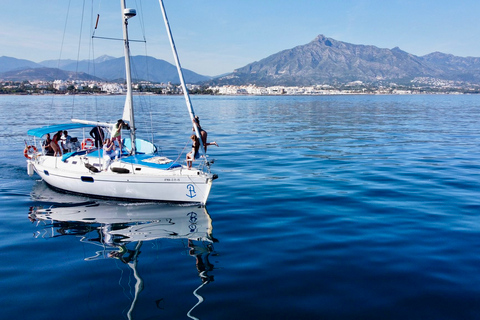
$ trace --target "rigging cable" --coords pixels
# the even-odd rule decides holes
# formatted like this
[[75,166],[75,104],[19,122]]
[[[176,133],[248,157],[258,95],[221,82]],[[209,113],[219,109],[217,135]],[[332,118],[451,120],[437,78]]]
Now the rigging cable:
[[[149,69],[148,48],[146,38],[146,32],[144,15],[143,14],[144,12],[142,4],[142,1],[135,1],[136,5],[140,8],[140,13],[139,17],[142,34],[144,42],[145,58],[146,72],[147,78],[146,80],[150,82],[151,80],[151,76]],[[152,96],[148,95],[148,105],[150,120],[150,130],[151,142],[153,145],[155,141],[154,138],[153,117],[152,104],[153,106],[152,100]],[[157,147],[160,148],[161,150],[161,147]]]
[[[57,62],[56,77],[54,78],[58,78],[58,76],[60,69],[60,63],[62,56],[64,44],[65,36],[66,35],[67,23],[69,19],[70,8],[71,4],[71,0],[69,0],[67,8],[67,12],[65,20],[63,34],[61,44],[59,57]],[[53,107],[55,95],[52,95],[52,107]],[[52,118],[49,118],[50,122],[51,122]]]
[[57,64],[58,70],[60,67],[60,63],[62,56],[63,49],[65,37],[67,25],[68,20],[69,16],[71,1],[72,0],[70,0],[68,4],[67,11],[67,13],[64,26],[64,30],[61,43],[60,53],[59,58]]
[[[81,19],[79,36],[77,54],[77,58],[75,74],[75,78],[79,79],[78,78],[78,72],[80,53],[81,43],[83,27],[84,14],[85,10],[85,0],[83,2],[82,8]],[[73,117],[73,111],[75,108],[75,94],[73,94],[72,101],[72,119]]]
[[[95,59],[94,42],[93,38],[95,34],[96,30],[98,26],[100,14],[97,14],[95,25],[94,31],[90,30],[90,34],[92,34],[92,36],[89,42],[89,46],[88,71],[90,71],[90,65],[92,66],[93,72],[93,76],[96,77],[96,70],[95,65],[96,67]],[[96,120],[99,121],[98,114],[98,102],[97,95],[94,94],[94,104]],[[94,5],[94,0],[92,0],[91,11],[91,23],[92,21],[93,23],[94,11],[93,9]],[[93,85],[92,88],[92,93],[94,91],[95,85]],[[101,2],[99,2],[99,7],[100,7]],[[92,23],[90,25],[92,29]],[[98,11],[99,12],[100,12],[99,8]]]

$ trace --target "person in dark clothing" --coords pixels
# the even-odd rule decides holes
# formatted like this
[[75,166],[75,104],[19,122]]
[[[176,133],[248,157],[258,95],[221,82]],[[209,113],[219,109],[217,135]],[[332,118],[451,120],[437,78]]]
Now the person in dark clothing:
[[[204,130],[202,128],[200,125],[200,121],[198,116],[196,116],[193,122],[194,125],[198,128],[202,141],[204,148],[206,154],[207,150],[207,146],[212,145],[214,145],[218,147],[218,145],[215,141],[211,142],[207,142],[207,137],[208,133]],[[192,128],[193,131],[196,131],[194,130],[196,129]]]
[[95,147],[98,148],[102,148],[103,146],[103,141],[105,136],[103,131],[102,128],[97,126],[98,127],[94,127],[90,132],[90,136],[93,138],[94,138]]
[[190,138],[191,138],[192,142],[192,151],[190,152],[186,155],[186,159],[188,170],[190,170],[192,166],[194,160],[199,158],[199,152],[200,143],[198,137],[194,134],[192,134]]

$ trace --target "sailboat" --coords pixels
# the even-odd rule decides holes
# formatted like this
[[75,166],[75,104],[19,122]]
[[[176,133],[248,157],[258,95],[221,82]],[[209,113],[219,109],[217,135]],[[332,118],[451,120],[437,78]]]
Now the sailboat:
[[[123,23],[123,36],[125,60],[127,93],[122,118],[113,122],[103,122],[78,119],[71,119],[70,123],[58,124],[29,130],[28,135],[34,137],[31,144],[26,143],[24,154],[27,159],[27,172],[31,177],[35,172],[49,185],[57,189],[92,196],[123,199],[195,203],[206,204],[213,182],[218,176],[209,170],[212,162],[208,160],[203,144],[199,127],[193,124],[199,147],[199,158],[195,159],[193,167],[172,160],[157,154],[155,146],[150,142],[136,137],[136,130],[132,92],[132,84],[128,28],[128,20],[136,16],[136,9],[126,8],[125,0],[121,0],[121,16]],[[92,139],[86,138],[60,157],[52,155],[44,146],[37,147],[46,135],[65,130],[89,130],[97,127],[112,133],[118,124],[124,131],[129,131],[129,138],[125,138],[120,145],[120,153],[113,159],[105,158],[102,148],[95,148]],[[166,13],[163,0],[159,0],[161,10],[181,84],[189,116],[194,124],[195,115],[185,82],[182,70]]]

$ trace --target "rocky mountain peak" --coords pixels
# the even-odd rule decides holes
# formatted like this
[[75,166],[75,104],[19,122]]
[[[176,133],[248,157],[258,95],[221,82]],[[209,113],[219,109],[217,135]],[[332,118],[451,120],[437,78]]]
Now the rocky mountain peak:
[[334,42],[336,42],[336,41],[330,38],[328,38],[322,34],[320,34],[311,42],[316,43],[318,43],[322,45],[324,45],[328,47],[332,47]]
[[391,81],[399,83],[408,83],[415,78],[420,77],[440,78],[446,80],[473,81],[480,82],[480,63],[480,58],[470,59],[455,57],[456,59],[448,59],[448,65],[436,55],[419,57],[404,51],[397,47],[390,49],[381,48],[371,45],[359,45],[338,41],[320,34],[312,42],[282,51],[238,69],[233,73],[214,81],[218,84],[242,84],[304,86],[320,84],[345,83],[353,81],[360,81],[368,83],[375,83],[379,81]]

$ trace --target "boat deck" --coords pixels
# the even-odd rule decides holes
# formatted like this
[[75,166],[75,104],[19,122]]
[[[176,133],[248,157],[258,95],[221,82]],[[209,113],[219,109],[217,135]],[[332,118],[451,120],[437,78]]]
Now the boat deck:
[[[181,167],[181,164],[173,161],[165,157],[148,154],[142,154],[130,155],[123,151],[122,157],[119,158],[120,162],[131,164],[139,165],[147,167],[165,170]],[[71,157],[76,156],[88,155],[90,157],[103,158],[103,149],[95,149],[93,150],[83,150],[64,154],[62,158],[64,162]]]
[[164,157],[156,156],[141,154],[137,154],[133,156],[129,156],[120,158],[121,162],[125,162],[127,163],[139,165],[160,169],[167,170],[180,167],[182,166],[180,164],[169,159]]

